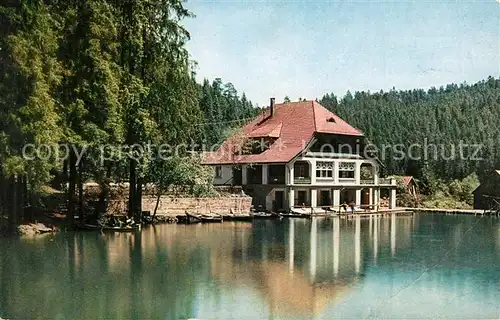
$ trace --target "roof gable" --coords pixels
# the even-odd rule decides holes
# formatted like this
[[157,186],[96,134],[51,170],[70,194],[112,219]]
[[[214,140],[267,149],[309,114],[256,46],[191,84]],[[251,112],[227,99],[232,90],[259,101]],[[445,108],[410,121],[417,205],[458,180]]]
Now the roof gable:
[[315,120],[316,132],[324,133],[341,134],[347,135],[362,136],[363,134],[361,131],[353,127],[335,114],[331,112],[317,102],[316,101],[312,101],[314,112]]
[[[311,140],[316,132],[323,133],[362,136],[362,132],[353,127],[336,115],[325,108],[315,101],[301,101],[283,104],[276,104],[272,117],[269,108],[265,110],[251,122],[247,124],[237,133],[232,137],[224,142],[216,152],[210,155],[210,159],[205,160],[206,164],[241,163],[283,163],[288,162],[303,150]],[[249,154],[243,155],[235,154],[243,140],[250,138],[273,138],[274,142],[268,149],[259,154]]]

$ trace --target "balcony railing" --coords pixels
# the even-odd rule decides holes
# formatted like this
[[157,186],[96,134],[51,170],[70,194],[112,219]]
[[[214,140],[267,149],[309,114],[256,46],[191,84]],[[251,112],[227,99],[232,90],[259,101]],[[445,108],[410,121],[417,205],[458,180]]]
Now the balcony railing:
[[294,177],[294,183],[297,184],[310,184],[311,182],[311,178],[309,177]]
[[360,182],[360,184],[366,185],[370,185],[374,184],[374,180],[372,179],[361,179]]
[[380,178],[379,180],[379,184],[391,184],[391,179],[385,178]]

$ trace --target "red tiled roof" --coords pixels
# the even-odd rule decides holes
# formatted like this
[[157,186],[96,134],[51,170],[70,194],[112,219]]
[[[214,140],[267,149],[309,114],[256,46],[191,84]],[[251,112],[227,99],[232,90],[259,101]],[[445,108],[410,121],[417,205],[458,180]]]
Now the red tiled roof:
[[[303,150],[311,140],[315,133],[326,133],[346,135],[363,136],[362,132],[356,129],[315,101],[303,101],[276,105],[274,114],[271,118],[269,109],[267,109],[249,123],[242,128],[241,133],[237,133],[231,138],[225,141],[215,153],[207,153],[204,158],[204,164],[254,163],[283,163],[288,162]],[[267,150],[259,154],[239,155],[234,152],[245,138],[267,138],[267,137],[276,139]]]
[[279,138],[281,134],[282,124],[282,123],[277,124],[273,129],[272,126],[263,126],[260,128],[258,128],[253,131],[249,134],[248,133],[247,137],[252,138],[259,138],[266,137],[275,138]]

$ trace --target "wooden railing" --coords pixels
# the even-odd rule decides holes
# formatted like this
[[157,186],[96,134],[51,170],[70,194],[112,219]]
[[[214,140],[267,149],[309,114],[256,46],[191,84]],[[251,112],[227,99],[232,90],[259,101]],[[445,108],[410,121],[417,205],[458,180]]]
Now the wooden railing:
[[361,181],[360,179],[360,184],[366,185],[370,185],[374,184],[374,180],[372,179],[362,179]]
[[379,184],[391,184],[391,179],[385,178],[380,178],[379,180]]

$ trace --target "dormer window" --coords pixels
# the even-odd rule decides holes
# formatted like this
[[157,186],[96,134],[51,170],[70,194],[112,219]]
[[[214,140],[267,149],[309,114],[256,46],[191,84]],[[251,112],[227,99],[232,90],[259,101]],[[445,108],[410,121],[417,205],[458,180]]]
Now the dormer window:
[[259,154],[269,149],[270,146],[275,142],[276,138],[263,137],[261,138],[250,138],[245,141],[238,152],[238,153],[242,155]]

